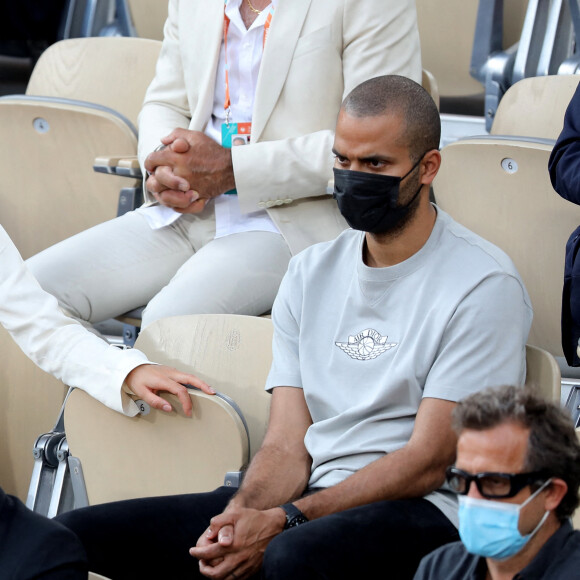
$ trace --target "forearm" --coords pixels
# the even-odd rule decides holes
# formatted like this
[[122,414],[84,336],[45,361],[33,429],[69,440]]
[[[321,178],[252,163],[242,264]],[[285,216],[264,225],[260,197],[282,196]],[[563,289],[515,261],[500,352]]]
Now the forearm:
[[291,450],[272,445],[265,445],[257,453],[248,470],[241,487],[230,503],[232,507],[243,507],[263,510],[271,508],[300,497],[306,488],[309,480],[311,460],[307,452],[299,449]]
[[407,446],[371,463],[338,484],[294,502],[309,519],[315,519],[333,513],[379,501],[415,498],[423,497],[441,486],[444,480],[445,469],[453,460],[453,453],[426,455],[423,450]]

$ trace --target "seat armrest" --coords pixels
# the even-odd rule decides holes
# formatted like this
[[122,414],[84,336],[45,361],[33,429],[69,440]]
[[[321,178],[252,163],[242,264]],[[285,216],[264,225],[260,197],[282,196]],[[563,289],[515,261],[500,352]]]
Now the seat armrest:
[[142,178],[142,174],[138,159],[136,156],[129,156],[125,157],[99,157],[95,159],[93,167],[94,171],[102,173],[112,174],[140,179]]

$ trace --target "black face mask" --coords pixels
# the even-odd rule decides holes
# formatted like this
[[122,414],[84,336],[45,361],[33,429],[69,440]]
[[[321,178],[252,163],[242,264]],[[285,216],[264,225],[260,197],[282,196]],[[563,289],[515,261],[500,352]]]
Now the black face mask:
[[405,175],[400,177],[348,170],[334,168],[334,189],[333,196],[336,200],[341,213],[349,225],[354,229],[377,234],[388,232],[396,228],[407,215],[411,205],[415,201],[422,188],[422,184],[410,201],[402,206],[397,206],[401,181],[414,171],[421,161],[422,156]]

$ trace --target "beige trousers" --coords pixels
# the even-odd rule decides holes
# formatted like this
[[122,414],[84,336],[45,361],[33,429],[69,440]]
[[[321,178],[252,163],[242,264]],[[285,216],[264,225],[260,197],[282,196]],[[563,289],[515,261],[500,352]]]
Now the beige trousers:
[[142,328],[159,318],[184,314],[207,313],[225,313],[259,315],[269,311],[291,256],[287,244],[280,234],[259,231],[240,233],[216,239],[213,203],[200,215],[184,215],[173,224],[157,230],[151,229],[141,213],[134,211],[80,233],[49,248],[27,260],[27,264],[44,289],[56,296],[63,308],[80,321],[95,323],[112,318],[145,304]]

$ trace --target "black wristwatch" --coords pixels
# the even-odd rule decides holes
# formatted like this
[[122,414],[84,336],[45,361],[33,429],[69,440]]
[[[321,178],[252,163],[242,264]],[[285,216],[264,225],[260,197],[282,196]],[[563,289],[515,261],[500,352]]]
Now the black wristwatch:
[[292,503],[288,503],[280,506],[286,513],[286,522],[284,526],[284,530],[298,526],[305,523],[309,521],[307,517]]

